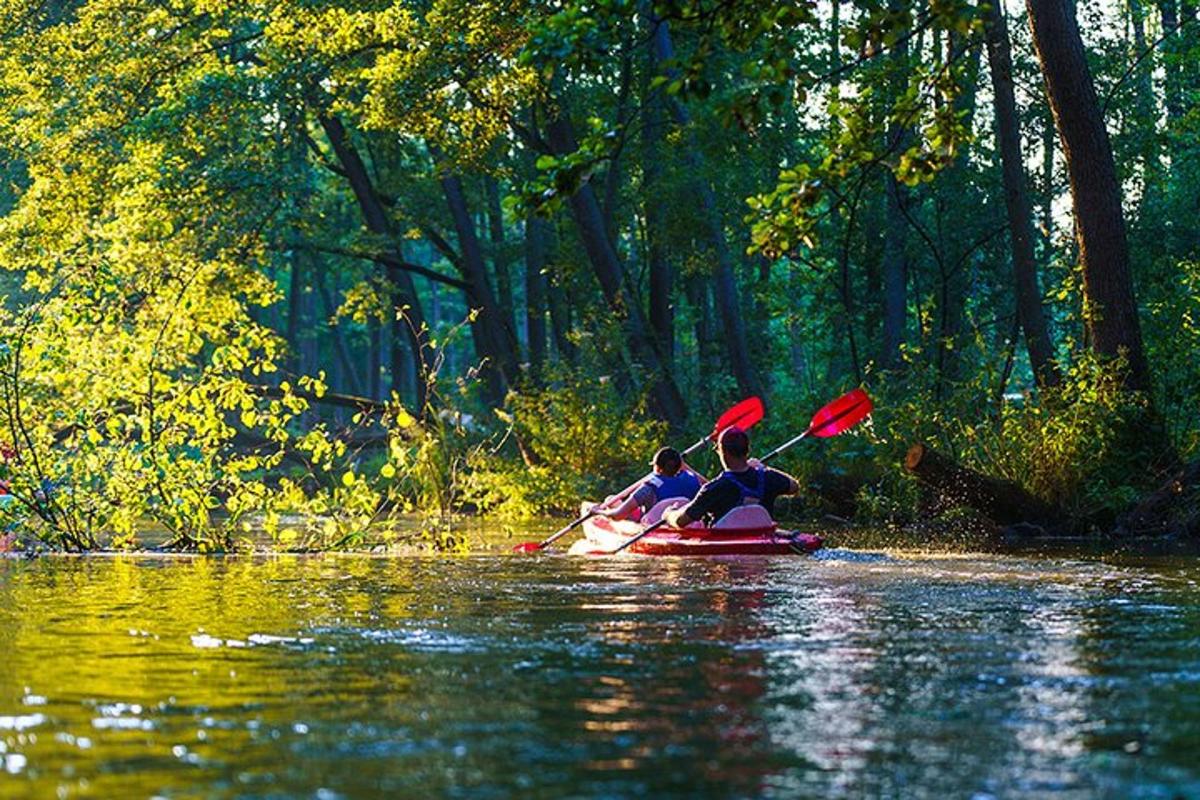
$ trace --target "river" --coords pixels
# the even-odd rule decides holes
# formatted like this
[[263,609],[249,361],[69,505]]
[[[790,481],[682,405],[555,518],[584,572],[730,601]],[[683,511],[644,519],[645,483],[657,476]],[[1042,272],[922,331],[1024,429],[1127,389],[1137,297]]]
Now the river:
[[467,557],[261,556],[184,558],[143,555],[0,560],[0,797],[180,798],[527,797],[1167,798],[1200,796],[1200,563],[1194,556],[1083,557],[830,550],[817,557],[714,560],[516,556],[497,550]]

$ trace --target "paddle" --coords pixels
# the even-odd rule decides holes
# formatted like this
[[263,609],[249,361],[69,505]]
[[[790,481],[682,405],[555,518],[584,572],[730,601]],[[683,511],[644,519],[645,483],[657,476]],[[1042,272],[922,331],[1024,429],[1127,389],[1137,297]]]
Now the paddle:
[[[715,441],[721,432],[727,428],[737,426],[745,429],[751,427],[761,420],[764,414],[764,408],[760,397],[754,396],[743,400],[731,407],[718,418],[710,434],[702,438],[681,453],[684,458],[703,446],[706,442]],[[542,550],[598,513],[602,506],[598,504],[586,513],[541,542],[526,542],[516,545],[513,549],[517,552],[531,553]],[[621,491],[613,500],[622,500],[631,492],[637,489],[640,484],[654,474],[650,473],[631,484]]]
[[[872,401],[860,387],[834,400],[814,414],[809,426],[804,432],[783,444],[760,459],[764,463],[772,459],[788,448],[810,435],[824,438],[838,435],[858,423],[870,413],[873,407]],[[663,519],[627,540],[612,551],[597,551],[589,554],[596,555],[615,555],[655,530],[664,526],[668,523]]]

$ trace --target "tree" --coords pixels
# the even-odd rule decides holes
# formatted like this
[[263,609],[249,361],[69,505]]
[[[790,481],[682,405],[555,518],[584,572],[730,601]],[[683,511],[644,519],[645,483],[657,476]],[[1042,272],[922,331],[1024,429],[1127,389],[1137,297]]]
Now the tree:
[[996,139],[1000,156],[1012,258],[1013,285],[1018,316],[1031,365],[1038,385],[1042,387],[1057,385],[1061,379],[1055,362],[1038,281],[1031,208],[1020,146],[1019,120],[1014,93],[1009,39],[1004,12],[998,3],[992,3],[987,10],[987,47],[993,93]]
[[[691,125],[690,115],[679,100],[666,94],[663,99],[674,122],[684,133],[684,161],[691,176],[692,193],[698,201],[700,214],[715,263],[713,270],[713,289],[724,330],[724,342],[732,371],[742,395],[762,395],[762,386],[750,355],[734,272],[734,266],[716,197],[711,185],[705,178],[707,168]],[[670,64],[675,56],[667,21],[650,18],[652,51],[658,66]],[[666,77],[676,77],[668,67]]]
[[[602,212],[591,185],[586,180],[573,188],[567,201],[589,262],[592,267],[610,309],[625,330],[628,347],[632,356],[646,371],[650,378],[656,411],[673,424],[681,423],[686,415],[686,405],[666,363],[659,352],[654,338],[649,330],[640,304],[630,297],[625,284],[624,267],[607,234]],[[579,151],[569,120],[562,111],[547,125],[546,139],[554,155],[568,156]]]
[[1086,322],[1092,349],[1101,357],[1112,360],[1124,358],[1123,384],[1131,390],[1149,390],[1150,376],[1143,346],[1131,273],[1121,197],[1109,137],[1099,105],[1071,0],[1027,0],[1031,30],[1068,170],[1083,279]]
[[[426,402],[426,378],[429,367],[426,343],[428,334],[424,313],[411,276],[403,266],[403,254],[394,248],[385,261],[388,277],[396,294],[391,326],[393,334],[391,368],[394,389],[398,389],[406,365],[399,349],[401,340],[408,340],[413,359],[411,369],[415,370],[414,380],[416,409],[424,410]],[[350,140],[345,126],[337,116],[322,114],[319,119],[342,170],[353,191],[367,228],[370,232],[387,240],[395,241],[395,233],[392,229],[386,209],[361,157]]]

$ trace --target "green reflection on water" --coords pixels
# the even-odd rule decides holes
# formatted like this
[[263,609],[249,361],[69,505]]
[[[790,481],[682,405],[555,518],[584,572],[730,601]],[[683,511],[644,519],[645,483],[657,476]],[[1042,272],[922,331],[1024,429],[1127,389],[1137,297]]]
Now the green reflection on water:
[[452,559],[363,557],[162,558],[137,556],[0,561],[0,796],[172,797],[579,796],[828,796],[1167,797],[1200,793],[1200,567],[1186,558],[1097,561],[969,555],[873,556],[842,551],[818,559],[594,560],[496,555]]

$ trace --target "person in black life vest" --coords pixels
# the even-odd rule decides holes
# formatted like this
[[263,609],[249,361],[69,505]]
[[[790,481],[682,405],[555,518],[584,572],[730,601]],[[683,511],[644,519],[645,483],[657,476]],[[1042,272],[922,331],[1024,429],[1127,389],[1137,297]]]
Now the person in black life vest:
[[749,436],[739,427],[731,427],[722,431],[717,441],[717,451],[725,471],[702,487],[693,500],[684,507],[669,510],[662,516],[669,526],[681,528],[699,519],[710,525],[739,505],[760,504],[773,516],[774,501],[778,496],[797,494],[800,489],[798,482],[791,476],[781,471],[765,467],[755,459],[749,459]]
[[[616,507],[599,509],[597,514],[617,519],[629,518],[636,507],[644,513],[660,500],[677,497],[688,501],[697,495],[705,479],[686,464],[678,451],[670,447],[663,447],[656,452],[651,464],[654,473]],[[617,498],[609,497],[601,506],[607,506]]]

